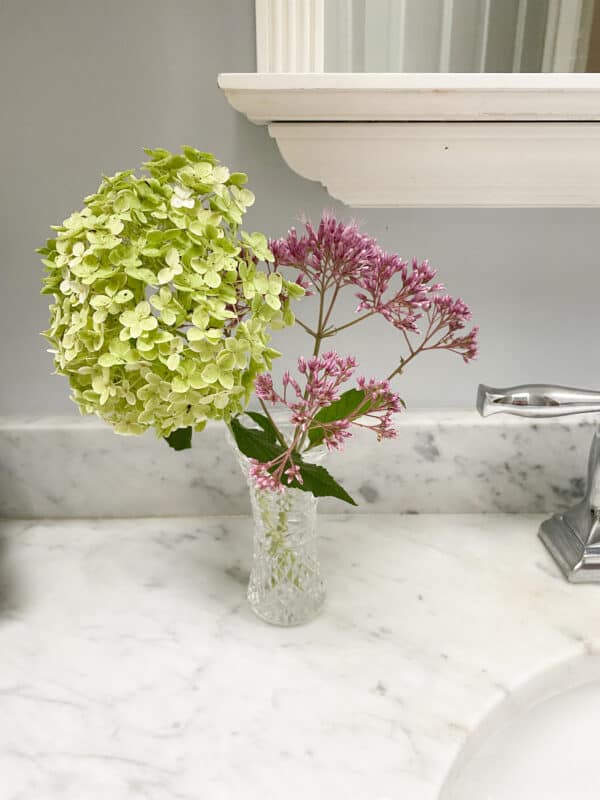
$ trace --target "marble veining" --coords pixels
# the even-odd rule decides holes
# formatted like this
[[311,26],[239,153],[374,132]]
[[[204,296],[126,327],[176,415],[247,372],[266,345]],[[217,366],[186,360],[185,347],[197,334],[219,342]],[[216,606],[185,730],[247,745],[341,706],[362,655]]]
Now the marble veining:
[[0,783],[2,800],[201,800],[297,800],[344,797],[348,800],[435,800],[457,754],[487,711],[547,666],[600,650],[599,587],[567,585],[534,536],[540,517],[519,515],[409,516],[387,515],[321,517],[322,558],[330,589],[324,614],[308,626],[291,629],[270,628],[254,618],[243,597],[251,546],[251,520],[239,517],[126,520],[6,521],[0,523]]
[[[387,512],[414,513],[512,512],[547,513],[565,509],[582,495],[589,446],[600,417],[572,417],[540,421],[498,416],[483,420],[474,411],[408,411],[400,416],[398,440],[380,443],[364,432],[347,446],[345,453],[329,458],[329,469],[360,503],[359,513]],[[117,517],[242,514],[249,512],[248,492],[221,426],[212,425],[195,437],[193,450],[176,454],[149,433],[139,437],[120,437],[99,420],[60,418],[26,419],[0,418],[0,517],[21,518]],[[323,500],[320,507],[324,513],[343,513],[350,510],[336,500]]]

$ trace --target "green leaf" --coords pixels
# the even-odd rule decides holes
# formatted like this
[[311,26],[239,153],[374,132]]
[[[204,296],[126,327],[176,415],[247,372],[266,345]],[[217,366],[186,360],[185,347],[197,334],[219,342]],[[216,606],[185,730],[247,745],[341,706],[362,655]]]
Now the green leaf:
[[355,506],[358,505],[354,500],[323,466],[304,462],[296,458],[295,461],[299,466],[301,475],[303,479],[303,485],[294,480],[290,485],[294,488],[311,493],[316,497],[321,497],[328,496],[336,498]]
[[[363,413],[367,413],[370,407],[368,403],[364,405],[365,394],[364,390],[356,389],[350,389],[342,394],[339,399],[330,405],[318,412],[314,419],[317,422],[328,423],[348,417],[350,415],[364,403]],[[308,434],[311,448],[323,444],[324,436],[324,430],[319,427],[311,428]]]
[[268,435],[273,443],[278,443],[278,432],[271,420],[266,416],[257,412],[251,411],[244,412]]
[[186,428],[181,428],[174,431],[168,436],[164,437],[170,447],[177,451],[179,451],[192,448],[192,427],[188,427]]
[[262,463],[267,463],[283,453],[285,448],[273,441],[271,434],[263,430],[247,428],[241,424],[238,417],[233,417],[230,423],[230,427],[235,440],[240,452],[248,458],[253,458]]

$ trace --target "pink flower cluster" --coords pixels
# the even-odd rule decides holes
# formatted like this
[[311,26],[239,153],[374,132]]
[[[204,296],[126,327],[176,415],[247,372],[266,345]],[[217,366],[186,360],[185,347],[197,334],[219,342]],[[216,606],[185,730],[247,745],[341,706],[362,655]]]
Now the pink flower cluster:
[[479,330],[478,326],[474,326],[467,334],[456,334],[464,329],[471,318],[471,312],[469,308],[460,298],[454,299],[447,295],[434,297],[429,313],[430,327],[434,329],[447,331],[435,344],[435,349],[444,349],[460,354],[466,364],[478,355],[478,345],[477,338]]
[[322,432],[323,441],[330,450],[342,450],[346,440],[352,436],[351,425],[373,430],[379,439],[396,437],[396,431],[393,425],[393,415],[401,410],[402,404],[398,395],[390,390],[389,381],[368,380],[362,377],[357,380],[357,387],[363,395],[358,404],[343,418],[329,421],[319,421],[317,416],[321,410],[330,406],[340,398],[340,389],[352,376],[356,368],[356,360],[352,357],[341,357],[334,350],[319,356],[298,359],[298,372],[304,379],[304,389],[298,380],[286,372],[283,379],[283,394],[277,393],[270,374],[262,374],[256,378],[255,389],[258,398],[267,403],[284,405],[291,411],[290,420],[296,427],[296,434],[287,451],[268,463],[261,463],[252,459],[250,466],[250,475],[258,489],[282,489],[281,477],[285,475],[289,484],[295,480],[302,482],[299,466],[294,462],[294,454],[301,445],[307,432]]
[[266,373],[257,377],[255,387],[257,397],[265,403],[282,404],[289,408],[291,421],[296,427],[296,433],[287,450],[265,464],[252,459],[250,463],[250,476],[258,489],[283,490],[282,476],[286,476],[286,482],[291,483],[295,480],[302,483],[299,465],[294,461],[295,455],[308,432],[316,431],[322,433],[324,444],[331,450],[342,450],[347,439],[352,437],[352,425],[374,431],[378,439],[393,439],[396,435],[392,416],[402,410],[402,402],[397,394],[391,390],[388,381],[378,381],[374,379],[358,378],[357,387],[363,395],[359,402],[345,417],[327,422],[316,419],[318,412],[340,399],[340,389],[352,376],[356,368],[356,359],[351,356],[344,358],[333,351],[318,356],[298,359],[298,371],[304,378],[304,389],[298,380],[286,372],[283,379],[283,393],[279,394],[273,387],[273,379]]
[[389,380],[379,381],[372,377],[368,382],[363,376],[357,380],[358,388],[364,392],[365,396],[364,404],[359,410],[364,416],[364,420],[358,421],[358,415],[353,421],[355,425],[367,428],[376,433],[378,440],[396,438],[397,431],[393,424],[392,414],[401,412],[403,404],[398,394],[391,391]]
[[283,396],[278,395],[273,388],[271,376],[267,374],[258,377],[256,383],[256,393],[259,398],[269,402],[285,404],[291,411],[291,422],[300,428],[301,433],[305,433],[318,412],[339,399],[341,386],[351,377],[357,365],[354,357],[341,358],[334,350],[319,356],[314,356],[307,360],[303,357],[298,358],[298,372],[305,378],[305,386],[303,390],[298,381],[287,372],[283,376]]
[[265,463],[260,462],[255,459],[250,459],[249,476],[256,488],[262,491],[283,492],[285,487],[281,479],[282,474],[286,476],[286,482],[289,484],[296,480],[301,484],[303,483],[299,468],[293,461],[292,455],[288,452],[276,459],[271,462]]
[[[464,301],[439,294],[445,290],[442,284],[433,282],[437,274],[427,261],[420,262],[413,258],[411,265],[396,254],[389,254],[382,250],[374,239],[360,232],[356,224],[345,224],[324,213],[317,230],[309,222],[305,222],[305,233],[300,237],[293,227],[284,238],[271,241],[270,246],[275,258],[275,267],[293,267],[299,270],[299,282],[306,287],[308,282],[316,287],[337,288],[352,285],[359,289],[356,295],[359,301],[357,312],[367,311],[367,315],[379,314],[399,330],[417,335],[421,333],[417,324],[425,315],[431,324],[428,330],[438,334],[439,349],[448,349],[461,355],[466,362],[477,356],[477,328],[473,328],[469,334],[447,338],[447,334],[462,330],[470,318],[470,312]],[[436,344],[421,349],[437,349]]]
[[379,248],[375,240],[360,231],[356,224],[346,224],[335,219],[332,215],[324,214],[316,230],[310,221],[305,221],[305,234],[299,237],[295,228],[291,228],[286,237],[268,242],[275,259],[274,264],[277,269],[282,266],[295,267],[308,281],[316,286],[321,286],[359,284],[362,275],[377,256]]
[[[428,261],[419,262],[414,258],[410,270],[408,264],[395,254],[387,254],[381,251],[357,284],[364,290],[356,294],[359,300],[357,311],[371,311],[380,314],[396,328],[418,333],[417,321],[423,316],[423,312],[429,308],[436,293],[443,290],[443,284],[431,283],[437,272],[430,266]],[[400,278],[400,287],[389,297],[384,297],[394,278]]]

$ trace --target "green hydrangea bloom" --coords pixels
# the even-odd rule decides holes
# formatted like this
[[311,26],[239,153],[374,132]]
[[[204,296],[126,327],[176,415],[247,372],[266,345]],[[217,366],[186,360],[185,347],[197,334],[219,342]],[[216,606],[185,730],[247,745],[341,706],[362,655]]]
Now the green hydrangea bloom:
[[[56,235],[40,250],[46,270],[43,293],[54,295],[49,329],[44,334],[51,344],[57,373],[68,376],[73,398],[84,414],[96,414],[111,424],[119,434],[138,434],[153,427],[161,438],[189,425],[200,431],[208,419],[229,419],[243,410],[251,393],[256,375],[271,368],[272,359],[279,354],[269,346],[269,330],[293,323],[289,299],[301,296],[302,289],[273,272],[267,238],[259,233],[241,232],[242,215],[255,199],[245,187],[246,175],[231,172],[212,155],[185,146],[179,155],[162,149],[148,150],[147,174],[138,177],[130,170],[104,179],[97,192],[85,199],[85,207],[54,228]],[[258,268],[261,261],[267,262],[265,271]]]

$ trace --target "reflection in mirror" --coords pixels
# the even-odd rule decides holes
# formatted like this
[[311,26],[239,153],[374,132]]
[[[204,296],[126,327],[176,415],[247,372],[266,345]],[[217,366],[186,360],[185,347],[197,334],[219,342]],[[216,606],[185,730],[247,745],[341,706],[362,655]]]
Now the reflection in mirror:
[[600,72],[600,0],[325,0],[325,72]]

